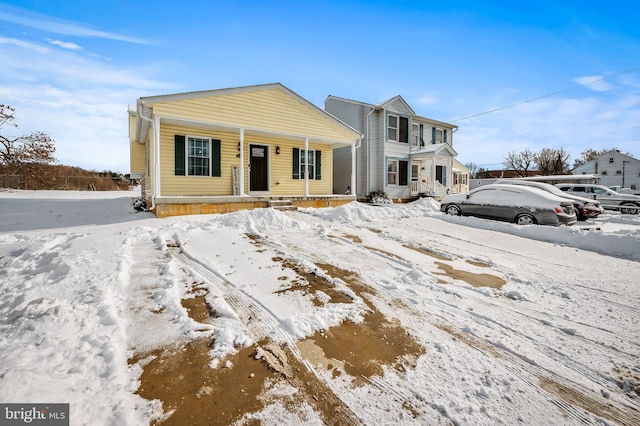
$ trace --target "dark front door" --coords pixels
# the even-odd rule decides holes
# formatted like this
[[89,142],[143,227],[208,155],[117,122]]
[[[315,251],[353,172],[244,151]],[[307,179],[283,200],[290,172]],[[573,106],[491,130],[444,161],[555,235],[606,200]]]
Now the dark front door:
[[250,191],[268,191],[268,147],[263,145],[250,145]]
[[446,180],[445,167],[443,166],[438,166],[437,164],[436,169],[436,180],[442,184],[442,185],[446,185]]

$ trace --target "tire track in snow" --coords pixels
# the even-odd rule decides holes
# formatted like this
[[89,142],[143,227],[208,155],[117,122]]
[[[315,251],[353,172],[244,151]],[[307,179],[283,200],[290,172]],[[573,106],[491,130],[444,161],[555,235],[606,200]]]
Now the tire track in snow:
[[[181,245],[170,246],[170,254],[190,271],[198,275],[215,287],[221,292],[224,299],[233,310],[250,333],[256,342],[268,338],[279,343],[285,343],[287,348],[297,361],[301,363],[311,374],[320,386],[320,398],[331,403],[335,408],[335,414],[340,416],[340,420],[352,425],[362,424],[357,416],[323,381],[313,367],[302,355],[297,347],[296,340],[290,333],[286,332],[278,318],[268,308],[232,283],[213,268],[186,252]],[[314,400],[319,397],[314,395]]]
[[[609,377],[598,371],[587,368],[559,351],[554,347],[547,345],[542,345],[528,334],[496,320],[472,311],[465,311],[465,314],[473,316],[478,324],[483,324],[490,330],[496,329],[486,323],[493,324],[503,330],[507,330],[512,334],[517,335],[536,344],[535,349],[552,359],[560,361],[562,364],[597,383],[607,387],[611,385]],[[386,260],[388,264],[396,267],[402,265],[408,268],[414,267],[421,269],[420,265],[413,265],[407,262],[398,262],[396,258],[374,250],[373,254]],[[530,315],[522,311],[512,308],[507,305],[500,305],[488,303],[509,310],[514,315],[523,317],[530,321],[540,322],[539,318]],[[361,246],[350,239],[338,237],[330,237],[335,241],[354,247],[365,256],[368,248]],[[381,238],[401,243],[403,245],[416,244],[397,237],[388,238],[383,234],[376,234]],[[448,306],[446,319],[455,311],[459,311],[458,307],[439,300],[432,301]],[[615,332],[584,323],[573,321],[575,323],[588,328],[596,329],[614,336]],[[582,333],[572,335],[591,344],[600,344],[597,340],[591,339]],[[608,348],[633,358],[635,354],[613,347]],[[383,290],[407,301],[411,301],[397,291]],[[565,327],[553,326],[557,331],[565,333]],[[556,316],[554,318],[563,322],[572,321]],[[487,303],[485,299],[477,299],[483,303]]]
[[[486,352],[499,361],[503,365],[512,369],[517,365],[518,377],[525,376],[525,371],[534,377],[557,384],[564,389],[570,389],[581,388],[575,394],[588,392],[575,383],[563,384],[564,379],[549,369],[536,365],[529,359],[509,350],[505,347],[497,346],[491,340],[479,338],[485,348],[482,352]],[[411,268],[420,266],[401,260],[401,256],[395,256],[357,244],[351,239],[325,235],[325,239],[347,246],[361,255],[381,259],[388,265],[399,271],[409,272]],[[617,392],[620,389],[610,387],[611,383],[603,374],[591,370],[571,360],[565,355],[548,346],[546,350],[553,354],[551,358],[591,380]],[[584,424],[602,424],[585,414],[586,411],[576,407],[562,398],[549,393],[550,398],[554,404],[574,418]],[[432,318],[426,317],[424,313],[411,308],[413,300],[407,297],[405,293],[373,283],[372,287],[378,290],[378,296],[385,298],[389,302],[394,299],[400,299],[416,315],[425,319],[434,325]],[[634,421],[628,422],[637,414],[626,411],[635,411],[636,402],[632,401],[630,406],[623,404],[623,408],[615,407],[607,412],[612,417],[622,424],[632,425]],[[446,323],[451,323],[451,315],[457,316],[460,311],[458,307],[439,300],[431,300],[441,305],[443,313],[436,316]],[[298,249],[292,257],[302,258],[314,263],[331,263],[331,260],[320,259],[315,255],[307,254]],[[383,387],[398,395],[406,396],[406,392],[396,388],[382,378],[374,383],[379,387]],[[493,324],[503,329],[507,329],[516,334],[539,345],[541,343],[520,331],[504,325],[492,320]],[[264,238],[267,244],[280,251],[292,251],[281,244]],[[586,400],[598,402],[599,406],[603,407],[611,405],[611,400],[603,400],[595,396]],[[479,324],[486,323],[486,317],[471,313]],[[580,407],[584,407],[579,398],[564,396]],[[537,389],[541,389],[541,385],[532,381],[528,381],[529,385]],[[499,353],[501,358],[510,362],[503,361],[494,356]],[[465,331],[458,329],[460,333],[469,334]],[[488,326],[494,332],[495,327]],[[561,360],[556,356],[561,354]],[[463,312],[468,315],[468,311]]]

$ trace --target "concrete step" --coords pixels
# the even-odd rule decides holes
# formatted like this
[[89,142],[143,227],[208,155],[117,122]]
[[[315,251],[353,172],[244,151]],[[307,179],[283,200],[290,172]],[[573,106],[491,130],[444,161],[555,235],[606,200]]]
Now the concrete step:
[[292,201],[290,200],[271,200],[269,201],[268,202],[268,206],[277,210],[285,211],[296,210],[297,210],[297,207],[293,205]]

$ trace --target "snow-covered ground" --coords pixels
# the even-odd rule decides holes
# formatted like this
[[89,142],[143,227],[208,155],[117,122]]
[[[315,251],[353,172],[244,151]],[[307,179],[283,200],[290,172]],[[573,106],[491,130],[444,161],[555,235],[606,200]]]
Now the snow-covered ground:
[[[342,207],[281,212],[266,208],[227,214],[156,219],[149,213],[134,213],[131,193],[0,191],[0,402],[71,403],[71,424],[144,425],[176,408],[159,399],[145,399],[141,387],[143,371],[159,355],[155,350],[202,338],[210,342],[207,368],[233,370],[232,356],[242,348],[255,346],[256,358],[273,364],[266,340],[286,349],[290,363],[299,362],[296,374],[281,360],[284,380],[264,380],[259,409],[244,413],[239,422],[257,419],[266,424],[321,424],[334,422],[318,400],[334,398],[342,419],[364,424],[466,424],[470,425],[523,424],[640,424],[640,217],[607,212],[596,220],[569,227],[520,226],[474,218],[443,216],[436,201],[425,199],[404,205],[372,206],[353,202]],[[212,318],[195,321],[184,301],[203,295]],[[318,382],[321,395],[292,397],[305,391],[296,375],[306,368]],[[375,316],[378,329],[389,330],[364,339],[358,335]],[[355,338],[339,341],[345,323],[363,326],[350,332]],[[390,361],[380,355],[385,345],[394,346],[400,355]],[[196,394],[182,394],[182,399],[198,399],[214,391],[203,385]],[[322,278],[329,286],[311,289],[312,277]],[[334,354],[328,343],[336,341]]]

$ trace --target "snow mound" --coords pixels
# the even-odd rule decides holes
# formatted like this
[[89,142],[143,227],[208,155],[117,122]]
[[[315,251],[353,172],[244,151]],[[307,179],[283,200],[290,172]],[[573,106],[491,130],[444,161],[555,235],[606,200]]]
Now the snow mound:
[[405,204],[377,205],[372,205],[359,202],[352,202],[339,207],[330,209],[322,208],[308,208],[299,210],[309,214],[330,221],[350,223],[353,222],[369,222],[379,220],[399,219],[413,217],[426,216],[440,211],[440,206],[438,202],[431,198],[423,198],[416,201]]

